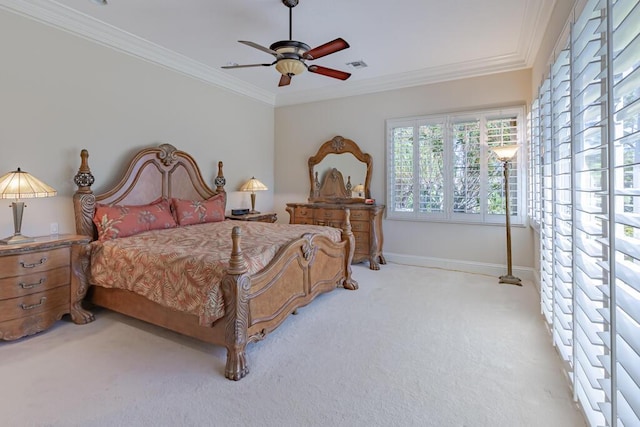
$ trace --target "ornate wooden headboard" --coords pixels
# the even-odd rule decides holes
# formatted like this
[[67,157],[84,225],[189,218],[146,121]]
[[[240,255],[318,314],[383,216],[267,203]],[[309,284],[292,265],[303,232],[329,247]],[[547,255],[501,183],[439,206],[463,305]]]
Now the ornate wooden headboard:
[[222,169],[222,162],[218,162],[218,173],[215,179],[216,190],[211,189],[204,181],[196,162],[190,155],[169,144],[162,144],[157,147],[147,148],[138,152],[130,162],[124,176],[114,188],[100,195],[94,195],[91,186],[95,181],[88,165],[88,152],[85,148],[81,152],[81,165],[74,179],[78,188],[73,198],[76,229],[76,233],[90,236],[97,237],[93,219],[96,203],[106,204],[139,205],[148,204],[161,198],[178,198],[190,200],[204,200],[220,193],[226,194],[224,189],[225,181]]

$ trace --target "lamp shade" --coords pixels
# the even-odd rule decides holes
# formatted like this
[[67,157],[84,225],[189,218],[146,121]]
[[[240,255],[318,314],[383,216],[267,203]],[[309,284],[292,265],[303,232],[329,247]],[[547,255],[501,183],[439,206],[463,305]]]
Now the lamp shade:
[[277,62],[275,67],[277,71],[284,75],[297,75],[303,72],[306,68],[304,64],[300,60],[288,58],[284,58],[286,59],[281,59]]
[[248,191],[252,192],[259,191],[264,191],[269,189],[262,183],[254,177],[251,178],[251,179],[241,186],[240,191]]
[[360,193],[364,192],[364,186],[363,184],[359,184],[355,186],[353,190],[355,192]]
[[519,148],[519,144],[513,144],[509,145],[495,146],[490,148],[496,155],[500,161],[507,161],[512,159],[515,155]]
[[57,191],[48,185],[26,172],[19,168],[15,171],[9,172],[0,178],[0,198],[5,199],[17,199],[47,197],[51,197],[56,195]]

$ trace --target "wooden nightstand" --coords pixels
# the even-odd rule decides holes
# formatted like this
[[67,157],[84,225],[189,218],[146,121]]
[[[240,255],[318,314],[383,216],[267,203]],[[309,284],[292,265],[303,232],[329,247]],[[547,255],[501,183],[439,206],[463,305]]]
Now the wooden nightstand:
[[227,215],[226,218],[232,220],[251,221],[255,221],[271,223],[275,223],[277,220],[277,213],[255,213],[254,214],[236,215]]
[[81,308],[80,303],[84,294],[79,276],[84,275],[84,270],[80,263],[80,255],[90,241],[90,237],[78,235],[61,235],[36,238],[35,242],[12,245],[0,245],[0,339],[13,340],[45,330],[64,315],[70,313],[75,323],[84,324],[93,320],[93,315]]

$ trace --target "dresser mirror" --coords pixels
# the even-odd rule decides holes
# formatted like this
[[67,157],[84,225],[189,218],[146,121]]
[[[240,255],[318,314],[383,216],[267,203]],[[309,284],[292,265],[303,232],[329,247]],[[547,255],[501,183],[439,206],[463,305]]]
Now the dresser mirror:
[[370,186],[372,163],[372,157],[367,153],[363,153],[355,142],[340,136],[336,136],[322,145],[316,154],[308,160],[311,189],[308,202],[349,203],[363,203],[365,199],[370,198]]

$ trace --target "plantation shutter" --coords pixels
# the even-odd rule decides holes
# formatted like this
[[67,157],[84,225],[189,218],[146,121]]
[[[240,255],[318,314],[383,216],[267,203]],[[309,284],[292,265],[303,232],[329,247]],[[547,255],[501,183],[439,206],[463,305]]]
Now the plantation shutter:
[[609,353],[605,345],[610,339],[610,318],[608,288],[609,232],[610,217],[608,204],[609,176],[607,167],[608,149],[606,98],[607,73],[606,40],[606,2],[598,0],[589,0],[573,28],[571,49],[573,106],[573,145],[575,164],[573,201],[574,237],[573,270],[574,290],[574,395],[581,403],[587,419],[592,426],[605,425],[603,414],[611,414],[611,397],[604,394],[607,388],[604,383],[612,374],[604,370],[609,364],[605,360]]
[[571,372],[573,361],[573,327],[572,252],[572,195],[571,124],[570,61],[568,49],[560,52],[551,70],[551,110],[552,122],[553,200],[553,293],[553,341],[564,361],[569,363],[568,371]]
[[529,217],[534,226],[540,224],[540,204],[541,198],[540,175],[540,123],[539,100],[535,99],[532,104],[529,121],[529,125],[528,134],[530,138],[529,145],[529,181]]
[[[488,186],[487,213],[491,215],[505,215],[505,197],[508,198],[511,216],[516,216],[520,215],[517,204],[519,188],[517,169],[518,171],[518,164],[521,160],[522,151],[518,152],[509,163],[509,195],[505,195],[503,168],[503,164],[497,158],[494,152],[490,150],[489,154],[488,171]],[[488,148],[496,146],[517,144],[521,142],[519,140],[518,123],[517,116],[504,116],[496,118],[491,118],[486,121],[487,144]]]
[[540,224],[540,250],[541,310],[549,324],[553,323],[553,236],[553,178],[551,112],[551,103],[550,78],[544,81],[540,91],[540,122],[539,126],[540,132],[541,164],[541,190],[542,194]]
[[444,170],[445,166],[443,125],[439,123],[435,124],[423,124],[418,127],[419,137],[418,155],[419,157],[419,180],[420,184],[419,193],[419,211],[432,213],[437,212],[444,212]]
[[612,400],[616,404],[614,414],[623,426],[640,426],[640,35],[640,5],[637,0],[627,1],[612,2],[610,19],[611,33],[610,54],[612,58],[610,99],[612,114],[610,129],[612,153],[610,164],[612,172],[612,198],[611,203],[613,228],[611,240],[612,248],[611,276],[612,318],[615,322],[610,341],[605,341],[605,346],[612,357],[605,358],[607,364],[613,363]]
[[392,143],[390,148],[388,169],[393,172],[389,174],[390,186],[394,190],[389,193],[394,198],[390,201],[394,211],[404,212],[405,211],[409,212],[413,211],[414,205],[414,188],[413,184],[414,180],[414,142],[415,138],[414,131],[414,126],[408,125],[404,126],[400,126],[394,127],[390,130]]
[[482,157],[481,144],[481,124],[479,119],[456,121],[452,124],[453,155],[452,170],[453,199],[451,203],[453,214],[471,214],[480,215],[484,196],[484,184],[482,178],[481,161]]

